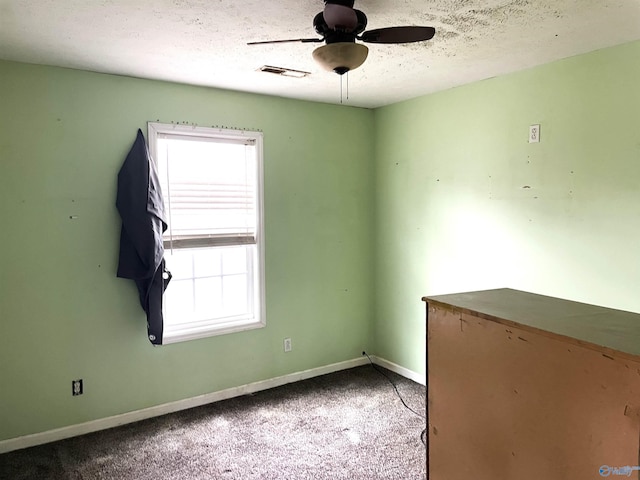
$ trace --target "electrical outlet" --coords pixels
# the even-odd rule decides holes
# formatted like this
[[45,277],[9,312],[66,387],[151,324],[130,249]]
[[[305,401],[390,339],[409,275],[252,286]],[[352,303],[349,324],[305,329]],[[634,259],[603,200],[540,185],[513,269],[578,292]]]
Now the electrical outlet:
[[535,125],[531,125],[529,128],[529,143],[539,143],[540,141],[540,126],[541,125],[537,124]]
[[73,380],[72,383],[72,395],[75,396],[82,395],[83,393],[83,382],[82,378],[77,380]]
[[285,338],[283,344],[284,342],[284,352],[290,352],[292,349],[292,343],[291,338]]

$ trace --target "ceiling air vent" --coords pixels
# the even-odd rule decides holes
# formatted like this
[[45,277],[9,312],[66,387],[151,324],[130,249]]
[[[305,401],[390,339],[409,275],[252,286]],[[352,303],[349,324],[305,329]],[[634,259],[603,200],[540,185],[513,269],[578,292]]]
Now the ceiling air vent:
[[307,76],[311,74],[310,72],[301,71],[287,68],[264,65],[264,66],[260,67],[259,71],[290,77],[298,78],[302,78]]

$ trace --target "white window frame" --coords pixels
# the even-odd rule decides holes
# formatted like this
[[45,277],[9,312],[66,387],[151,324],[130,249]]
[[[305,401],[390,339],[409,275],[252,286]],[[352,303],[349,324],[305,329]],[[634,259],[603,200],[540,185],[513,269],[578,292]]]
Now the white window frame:
[[[216,322],[191,322],[191,327],[178,331],[165,330],[163,337],[163,344],[168,344],[226,334],[266,327],[265,290],[265,272],[264,263],[265,253],[264,230],[264,212],[263,189],[264,185],[263,168],[263,136],[262,132],[203,127],[153,122],[148,122],[148,147],[153,162],[157,163],[157,144],[158,138],[167,135],[189,137],[200,137],[222,142],[229,141],[254,143],[256,152],[256,212],[257,222],[255,243],[257,256],[253,269],[254,282],[253,287],[255,291],[253,306],[254,315],[251,321],[245,319],[239,320],[230,319],[224,323]],[[169,206],[165,204],[165,213],[169,216]],[[171,289],[171,282],[167,288]]]

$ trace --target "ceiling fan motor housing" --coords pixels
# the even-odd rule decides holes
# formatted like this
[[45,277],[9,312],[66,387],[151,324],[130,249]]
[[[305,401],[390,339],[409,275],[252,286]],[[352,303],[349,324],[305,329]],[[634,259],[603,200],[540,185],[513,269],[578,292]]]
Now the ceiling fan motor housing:
[[357,18],[357,25],[352,31],[346,31],[338,29],[331,29],[325,20],[323,11],[314,16],[313,25],[316,32],[323,37],[327,44],[341,42],[355,42],[357,36],[364,31],[367,25],[367,16],[361,11],[354,8]]
[[333,4],[345,6],[351,8],[353,8],[355,1],[353,0],[325,0],[324,3],[327,4]]

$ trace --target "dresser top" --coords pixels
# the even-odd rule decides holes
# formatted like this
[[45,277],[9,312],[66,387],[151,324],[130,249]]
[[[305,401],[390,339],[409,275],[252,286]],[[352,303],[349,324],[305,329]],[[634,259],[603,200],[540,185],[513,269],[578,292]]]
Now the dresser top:
[[431,305],[437,304],[493,321],[512,326],[521,326],[527,330],[548,333],[609,353],[613,351],[634,356],[640,356],[640,314],[613,309],[546,296],[510,289],[491,290],[423,297],[423,301]]

